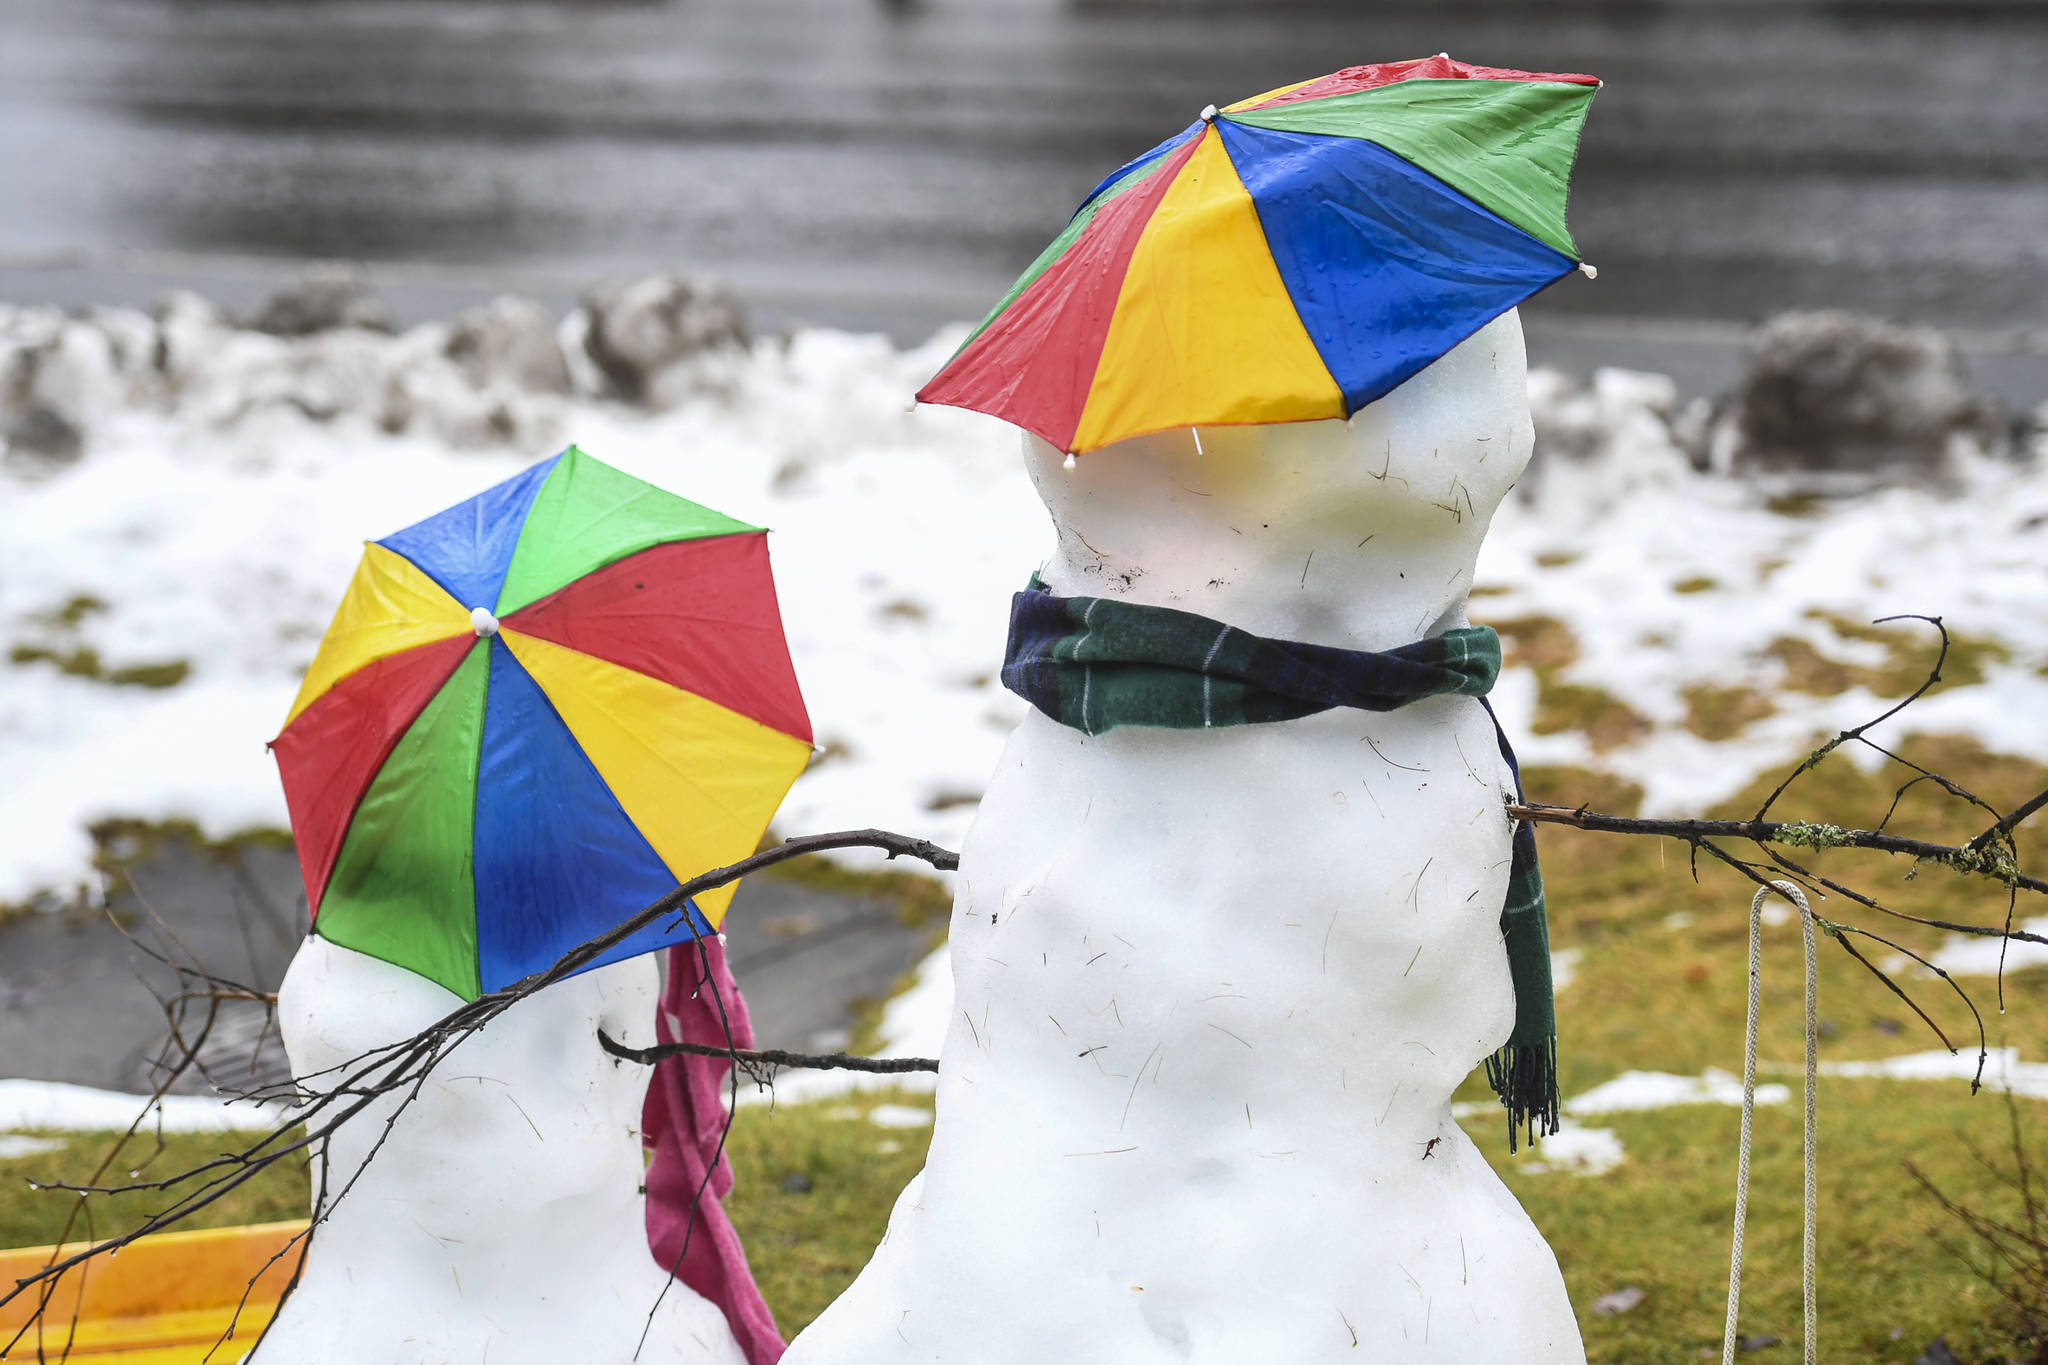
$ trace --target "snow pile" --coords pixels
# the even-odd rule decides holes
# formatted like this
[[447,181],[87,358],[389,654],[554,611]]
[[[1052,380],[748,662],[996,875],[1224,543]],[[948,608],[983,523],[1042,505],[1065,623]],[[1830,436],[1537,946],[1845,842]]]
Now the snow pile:
[[[0,1133],[40,1130],[71,1131],[121,1131],[134,1124],[141,1133],[268,1131],[277,1127],[287,1111],[281,1105],[238,1102],[199,1096],[166,1096],[153,1102],[148,1096],[119,1093],[66,1083],[24,1080],[0,1080]],[[17,1148],[13,1155],[34,1154]]]
[[1924,467],[1942,462],[1959,442],[1993,449],[2000,441],[1995,411],[1970,386],[1959,348],[1936,328],[1902,326],[1844,312],[1791,312],[1770,319],[1750,341],[1749,372],[1733,427],[1748,460],[1825,471]]

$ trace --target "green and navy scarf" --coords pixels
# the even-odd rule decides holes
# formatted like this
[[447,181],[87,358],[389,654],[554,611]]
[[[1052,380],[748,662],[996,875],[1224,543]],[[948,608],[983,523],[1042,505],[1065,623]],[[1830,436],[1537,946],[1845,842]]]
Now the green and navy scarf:
[[[1431,696],[1452,695],[1476,697],[1494,722],[1498,743],[1521,799],[1520,767],[1485,697],[1502,667],[1498,635],[1488,626],[1464,627],[1380,653],[1261,638],[1197,614],[1103,598],[1056,596],[1035,575],[1026,591],[1015,594],[1002,682],[1046,716],[1092,736],[1122,725],[1198,729],[1288,720],[1342,706],[1383,713]],[[1500,921],[1516,998],[1516,1019],[1509,1041],[1486,1062],[1488,1080],[1508,1111],[1510,1149],[1525,1128],[1531,1139],[1556,1130],[1558,1111],[1554,1006],[1544,896],[1532,824],[1523,820],[1514,828],[1509,886]]]

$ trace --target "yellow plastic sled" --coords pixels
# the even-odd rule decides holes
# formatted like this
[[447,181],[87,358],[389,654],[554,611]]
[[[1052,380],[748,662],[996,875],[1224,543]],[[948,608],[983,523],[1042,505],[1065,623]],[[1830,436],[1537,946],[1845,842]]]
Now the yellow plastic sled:
[[[13,1362],[68,1361],[108,1365],[236,1365],[270,1319],[300,1260],[304,1243],[290,1244],[307,1223],[297,1221],[156,1235],[135,1241],[114,1257],[97,1257],[63,1277],[37,1328],[32,1328],[1,1359]],[[7,1288],[51,1262],[56,1248],[0,1249],[0,1287]],[[0,1346],[13,1337],[35,1312],[38,1296],[31,1292],[0,1309]],[[221,1340],[233,1321],[233,1336]]]

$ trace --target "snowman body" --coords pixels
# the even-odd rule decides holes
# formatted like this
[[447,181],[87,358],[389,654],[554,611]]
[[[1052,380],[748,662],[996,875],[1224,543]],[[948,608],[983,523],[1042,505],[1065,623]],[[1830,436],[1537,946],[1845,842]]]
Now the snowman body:
[[[326,1365],[347,1361],[395,1365],[626,1365],[629,1361],[745,1365],[721,1311],[654,1263],[645,1233],[641,1117],[648,1072],[603,1054],[598,1028],[632,1047],[654,1043],[659,970],[644,956],[568,978],[511,1007],[442,1058],[402,1114],[398,1095],[383,1097],[349,1119],[314,1154],[316,1200],[324,1177],[327,1212],[311,1240],[299,1282],[251,1360],[254,1365]],[[413,1036],[460,1005],[459,998],[424,977],[314,936],[301,945],[279,992],[280,1030],[302,1092],[319,1093],[360,1069],[360,1057]]]
[[[1515,1004],[1498,923],[1510,869],[1509,775],[1488,716],[1473,699],[1443,696],[1380,714],[1341,709],[1284,722],[1199,731],[1123,727],[1092,738],[1032,712],[1012,737],[964,847],[950,941],[957,997],[941,1061],[936,1127],[926,1168],[898,1200],[885,1240],[859,1279],[790,1348],[787,1365],[1150,1365],[1384,1361],[1577,1365],[1584,1352],[1553,1254],[1450,1115],[1451,1091],[1509,1035]],[[1274,638],[1383,650],[1463,625],[1474,560],[1492,511],[1527,461],[1531,443],[1520,323],[1509,313],[1351,421],[1203,430],[1201,455],[1186,430],[1126,441],[1062,468],[1059,451],[1032,439],[1026,454],[1060,538],[1042,576],[1052,592],[1173,606]]]

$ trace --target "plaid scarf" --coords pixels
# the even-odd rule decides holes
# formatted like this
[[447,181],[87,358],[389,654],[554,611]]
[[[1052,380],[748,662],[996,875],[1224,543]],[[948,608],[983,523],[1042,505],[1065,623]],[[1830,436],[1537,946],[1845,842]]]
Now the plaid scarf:
[[[1380,653],[1261,638],[1197,614],[1103,598],[1055,596],[1035,575],[1026,591],[1015,594],[1002,682],[1046,716],[1092,736],[1122,725],[1199,729],[1293,719],[1340,706],[1383,712],[1432,696],[1457,695],[1481,699],[1521,798],[1519,768],[1507,739],[1484,699],[1502,666],[1499,638],[1488,626],[1464,627]],[[1485,1063],[1488,1081],[1508,1111],[1510,1151],[1525,1128],[1530,1139],[1556,1130],[1558,1111],[1554,1006],[1544,896],[1532,824],[1516,823],[1507,896],[1500,920],[1517,1003],[1511,1039]]]

